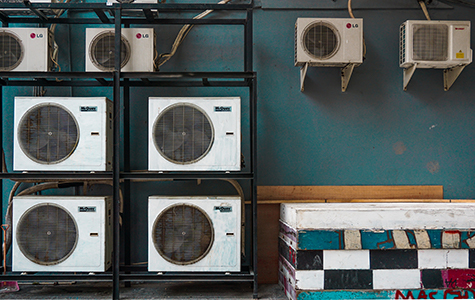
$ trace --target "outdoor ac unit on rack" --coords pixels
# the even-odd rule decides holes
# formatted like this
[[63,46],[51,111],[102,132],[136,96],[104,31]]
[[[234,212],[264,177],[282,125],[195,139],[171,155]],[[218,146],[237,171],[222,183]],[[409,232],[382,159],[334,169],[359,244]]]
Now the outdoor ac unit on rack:
[[[155,71],[154,60],[156,56],[155,49],[155,34],[153,28],[121,28],[121,71],[126,72],[151,72]],[[115,62],[115,34],[114,29],[100,28],[86,28],[86,71],[91,71],[96,72],[105,71],[109,72],[114,70]]]
[[111,197],[46,196],[22,196],[13,198],[13,222],[12,263],[14,272],[104,272],[111,266],[112,244],[112,221],[111,209],[112,201]]
[[76,97],[72,98],[64,97],[15,97],[14,138],[14,171],[110,171],[112,159],[112,102],[104,97]]
[[350,18],[298,18],[295,25],[295,66],[301,67],[301,89],[303,92],[303,84],[308,67],[342,67],[345,74],[342,77],[342,90],[345,91],[354,67],[360,65],[363,61],[363,20]]
[[239,97],[208,98],[158,98],[150,97],[149,102],[149,171],[239,171],[241,167],[241,105]]
[[0,28],[0,71],[28,71],[45,72],[50,71],[51,67],[50,51],[52,40],[50,31],[46,28]]
[[[24,7],[26,8],[4,8],[0,9],[1,12],[7,15],[35,15],[33,11],[29,8]],[[32,4],[42,4],[55,3],[59,3],[58,1],[54,0],[30,0],[28,1]],[[55,15],[56,15],[57,12],[55,10],[48,8],[42,8],[37,10],[48,16]],[[19,3],[23,4],[23,0],[6,0],[1,2],[6,3],[12,3],[19,4]]]
[[400,67],[405,68],[404,77],[404,88],[405,90],[416,68],[430,68],[447,69],[444,72],[444,88],[448,90],[465,66],[472,62],[472,51],[470,48],[470,21],[438,21],[416,20],[408,20],[401,25],[400,30]]
[[237,196],[208,197],[204,196],[192,197],[173,197],[151,196],[149,200],[149,259],[148,270],[160,272],[171,271],[207,271],[222,272],[240,271],[241,240],[241,198]]

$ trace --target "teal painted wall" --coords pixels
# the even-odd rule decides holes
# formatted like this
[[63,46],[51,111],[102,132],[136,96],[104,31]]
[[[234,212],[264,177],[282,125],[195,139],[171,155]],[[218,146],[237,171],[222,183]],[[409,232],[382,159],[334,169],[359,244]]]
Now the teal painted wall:
[[[407,19],[424,19],[421,9],[363,9],[354,11],[356,17],[363,18],[367,50],[366,61],[354,71],[347,92],[341,93],[339,68],[310,68],[307,76],[305,93],[299,92],[299,68],[293,66],[294,48],[294,25],[297,17],[318,17],[345,18],[349,16],[345,9],[323,10],[314,9],[282,10],[255,9],[254,18],[254,67],[258,75],[258,185],[444,185],[445,198],[475,198],[474,174],[475,170],[475,106],[473,96],[475,92],[475,64],[469,65],[448,92],[443,91],[442,70],[417,70],[406,93],[402,89],[402,70],[398,65],[399,37],[399,25]],[[162,71],[243,71],[243,32],[241,26],[196,26],[170,62],[163,66]],[[147,98],[153,96],[243,96],[243,116],[247,113],[248,90],[240,88],[131,88],[131,164],[133,169],[142,170],[147,169]],[[198,186],[193,182],[134,183],[131,190],[132,240],[132,256],[134,262],[147,261],[147,196],[156,194],[233,194],[234,190],[228,183],[204,182]],[[84,71],[84,25],[57,25],[57,37],[60,48],[60,63],[63,70]],[[32,88],[5,88],[3,106],[4,144],[9,171],[12,165],[13,96],[32,95]],[[428,9],[434,20],[468,19],[475,25],[475,9],[452,4],[452,9]],[[112,88],[47,88],[46,96],[112,96]],[[156,26],[158,53],[168,52],[180,26]],[[246,161],[249,162],[249,144],[248,119],[243,117],[243,145]],[[4,203],[12,185],[10,181],[4,181]],[[91,193],[107,193],[109,189],[98,187]],[[344,5],[346,1],[338,0],[333,3]],[[401,4],[416,1],[393,1]],[[219,14],[233,16],[228,11]],[[475,29],[470,36],[475,41]],[[212,3],[216,1],[188,1]],[[309,3],[304,1],[296,1],[292,3]],[[60,191],[69,194],[73,190]]]

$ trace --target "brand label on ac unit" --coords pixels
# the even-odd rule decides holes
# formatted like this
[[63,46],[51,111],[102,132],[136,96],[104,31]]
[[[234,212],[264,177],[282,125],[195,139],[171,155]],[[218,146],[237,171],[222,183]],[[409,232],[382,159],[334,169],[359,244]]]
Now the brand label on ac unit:
[[146,34],[137,33],[136,36],[137,39],[145,38],[149,38],[150,37],[149,34],[145,33]]
[[81,106],[80,109],[81,112],[96,112],[98,111],[98,107],[96,106]]
[[96,212],[96,207],[94,206],[80,206],[79,208],[78,206],[78,211],[81,212]]
[[37,38],[42,38],[45,36],[41,33],[39,34],[33,33],[31,33],[30,36],[32,39]]
[[232,111],[232,107],[230,106],[215,106],[214,109],[215,112],[230,112]]
[[232,212],[232,207],[230,206],[215,206],[214,209],[216,211],[220,211],[222,213],[227,213]]

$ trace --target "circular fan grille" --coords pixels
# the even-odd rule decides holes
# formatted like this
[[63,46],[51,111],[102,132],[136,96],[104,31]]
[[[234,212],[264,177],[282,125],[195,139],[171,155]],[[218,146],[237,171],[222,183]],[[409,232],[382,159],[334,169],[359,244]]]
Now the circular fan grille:
[[188,164],[197,162],[205,156],[209,151],[213,143],[214,137],[214,130],[211,122],[206,113],[196,106],[191,104],[176,104],[163,111],[158,117],[153,128],[153,136],[155,145],[160,154],[169,161],[179,164]]
[[179,204],[171,207],[165,210],[159,215],[155,221],[152,232],[152,238],[156,249],[162,257],[173,264],[184,265],[196,263],[207,255],[213,243],[214,237],[213,224],[205,212],[195,206],[187,204]]
[[[89,50],[89,54],[94,65],[101,70],[106,71],[110,71],[114,70],[115,62],[115,36],[114,32],[107,31],[97,35],[92,42]],[[130,58],[130,46],[128,42],[125,37],[121,36],[121,68],[125,66]]]
[[448,52],[447,53],[448,45],[448,26],[441,24],[434,24],[428,25],[424,24],[422,25],[414,25],[413,44],[413,58],[417,60],[436,61],[443,61],[447,60]]
[[318,23],[313,23],[308,27],[304,30],[303,40],[304,48],[308,54],[317,59],[324,60],[332,57],[337,51],[339,47],[339,36],[337,30],[331,25],[327,23],[321,22],[316,22]]
[[3,31],[0,34],[0,71],[9,71],[14,69],[21,63],[24,54],[24,50],[20,39],[15,35],[9,32]]
[[46,164],[52,164],[60,162],[69,157],[75,149],[79,140],[79,128],[73,116],[64,108],[58,105],[51,103],[43,103],[26,112],[20,121],[18,129],[19,144],[25,154],[31,159],[39,163]]
[[70,214],[63,208],[55,204],[48,203],[35,206],[24,213],[17,224],[16,235],[17,243],[21,252],[30,260],[35,263],[42,265],[52,265],[60,263],[70,256],[74,250],[76,246],[78,238],[78,230],[75,222]]

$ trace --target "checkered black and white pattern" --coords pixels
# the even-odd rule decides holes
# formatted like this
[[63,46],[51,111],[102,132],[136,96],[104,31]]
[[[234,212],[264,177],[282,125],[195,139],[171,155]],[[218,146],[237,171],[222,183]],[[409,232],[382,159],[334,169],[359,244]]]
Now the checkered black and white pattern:
[[460,277],[461,272],[470,278],[475,276],[475,255],[475,251],[471,249],[426,249],[422,250],[412,249],[376,250],[295,250],[281,238],[279,247],[280,257],[280,271],[284,277],[291,280],[296,290],[352,289],[409,289],[432,288],[470,288],[469,281],[446,282],[448,277]]

